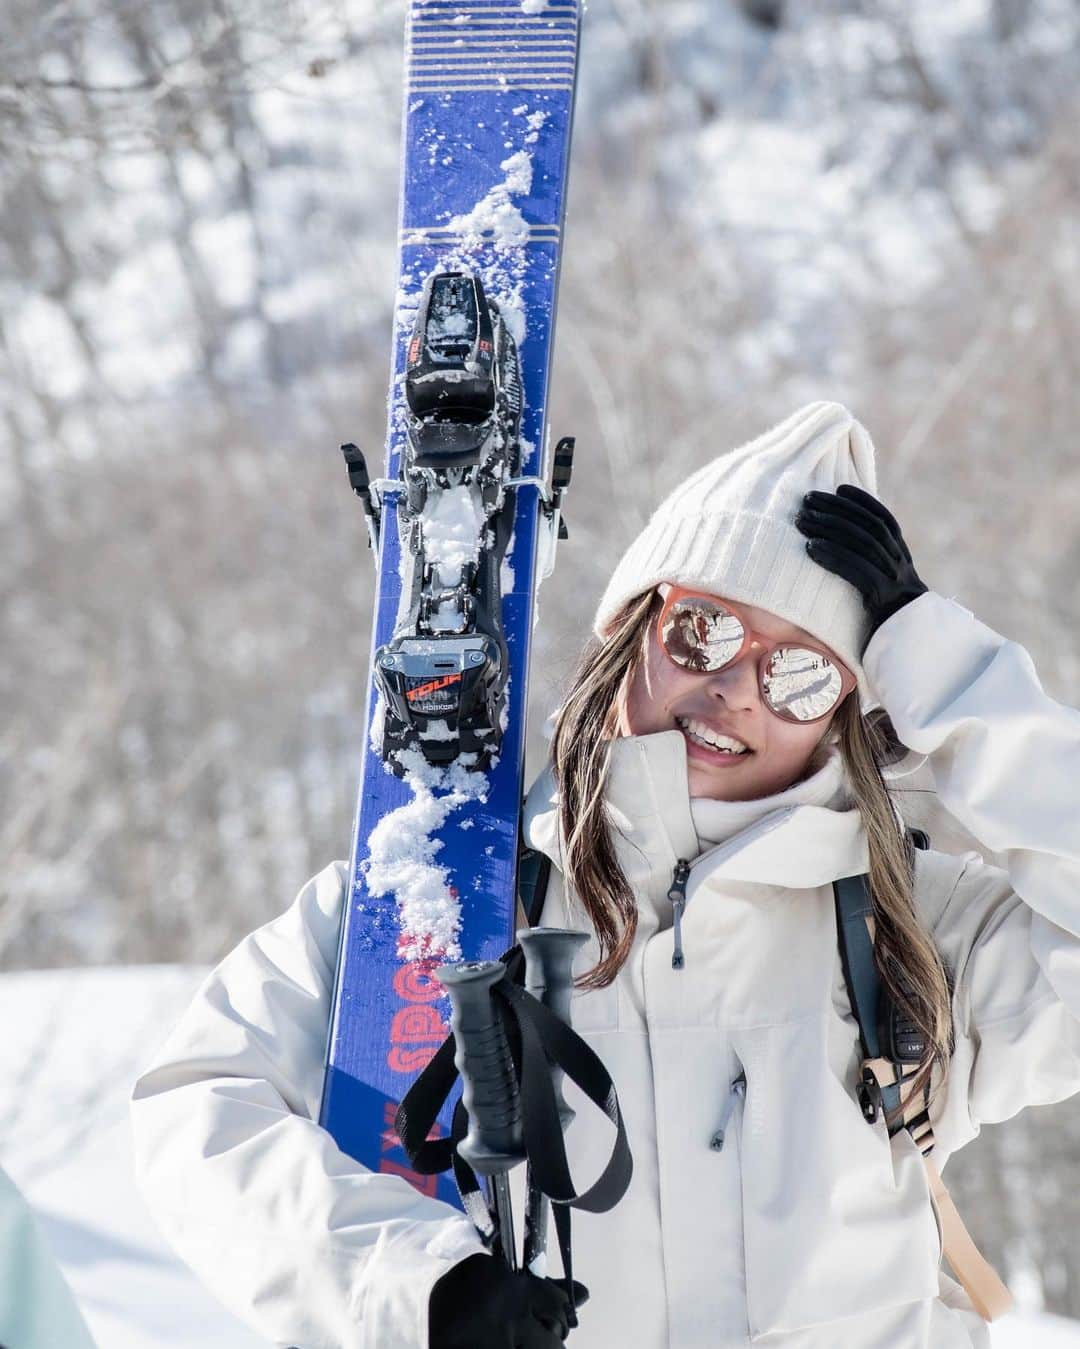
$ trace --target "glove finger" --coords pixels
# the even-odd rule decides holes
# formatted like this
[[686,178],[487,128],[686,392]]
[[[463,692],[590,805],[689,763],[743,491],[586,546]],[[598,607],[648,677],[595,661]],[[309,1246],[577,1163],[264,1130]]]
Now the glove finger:
[[850,519],[842,519],[819,512],[803,510],[796,526],[808,537],[826,540],[847,548],[861,556],[884,576],[891,578],[896,576],[900,567],[899,559],[884,546],[878,538]]
[[544,1323],[550,1323],[562,1327],[564,1334],[568,1327],[569,1321],[568,1311],[569,1300],[562,1284],[550,1279],[532,1281],[529,1288],[529,1311],[534,1318]]
[[806,551],[815,562],[852,584],[866,598],[876,594],[880,579],[880,573],[857,554],[834,543],[816,538],[807,541]]
[[895,539],[908,562],[912,561],[910,552],[903,537],[902,529],[896,519],[884,504],[876,497],[852,484],[840,484],[836,492],[844,499],[859,503],[862,507],[881,520]]
[[590,1296],[589,1289],[582,1283],[577,1280],[573,1280],[573,1287],[574,1305],[575,1309],[582,1307],[588,1302]]
[[903,547],[902,542],[877,515],[854,502],[833,494],[808,493],[796,518],[796,526],[803,529],[803,524],[825,520],[855,524],[875,539],[884,550],[895,560],[891,566],[894,571],[902,560]]
[[557,1331],[550,1330],[535,1321],[516,1330],[512,1341],[513,1349],[560,1349],[566,1338],[565,1333],[561,1334]]

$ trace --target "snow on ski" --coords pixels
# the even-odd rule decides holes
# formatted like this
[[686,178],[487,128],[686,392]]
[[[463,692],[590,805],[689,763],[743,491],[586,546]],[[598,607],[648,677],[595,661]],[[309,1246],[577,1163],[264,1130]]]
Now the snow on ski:
[[[361,452],[344,446],[350,479],[362,502],[379,565],[368,717],[351,859],[351,891],[342,930],[321,1119],[343,1150],[374,1170],[403,1176],[423,1192],[460,1203],[451,1177],[413,1174],[392,1128],[396,1104],[447,1034],[449,1006],[432,972],[446,961],[494,959],[513,941],[529,651],[537,585],[550,566],[559,526],[558,494],[546,490],[545,420],[578,47],[578,0],[415,1],[408,18],[398,283],[384,479],[371,479]],[[568,473],[570,446],[554,456],[556,482]]]

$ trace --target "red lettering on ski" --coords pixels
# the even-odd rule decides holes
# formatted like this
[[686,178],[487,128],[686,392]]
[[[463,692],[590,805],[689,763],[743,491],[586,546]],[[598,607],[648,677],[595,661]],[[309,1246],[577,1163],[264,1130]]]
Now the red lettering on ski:
[[459,672],[439,679],[431,680],[412,689],[406,691],[406,696],[409,701],[414,701],[432,694],[453,684],[461,681],[463,675]]
[[425,1042],[430,1043],[441,1043],[446,1037],[446,1029],[437,1011],[431,1005],[408,1005],[396,1012],[391,1025],[390,1035],[391,1043],[395,1044]]
[[434,1001],[444,996],[444,991],[441,985],[431,977],[437,962],[429,957],[424,959],[410,962],[400,967],[393,976],[393,989],[402,1000],[412,1003]]

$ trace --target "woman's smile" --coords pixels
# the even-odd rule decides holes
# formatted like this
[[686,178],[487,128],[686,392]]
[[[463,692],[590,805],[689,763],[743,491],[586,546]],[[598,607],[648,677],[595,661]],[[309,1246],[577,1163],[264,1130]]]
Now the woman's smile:
[[701,719],[676,715],[675,720],[677,728],[682,732],[686,746],[688,758],[695,758],[709,765],[728,768],[736,765],[752,756],[754,751],[736,736],[718,731]]

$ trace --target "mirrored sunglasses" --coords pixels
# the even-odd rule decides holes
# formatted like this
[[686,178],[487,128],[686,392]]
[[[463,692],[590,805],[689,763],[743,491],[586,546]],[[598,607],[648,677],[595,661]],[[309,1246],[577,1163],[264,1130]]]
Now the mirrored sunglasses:
[[[657,625],[658,640],[670,660],[685,670],[706,674],[714,674],[737,661],[756,636],[735,603],[673,586],[664,602]],[[775,715],[791,722],[810,723],[828,715],[855,685],[855,677],[823,650],[804,643],[771,643],[757,635],[764,648],[756,664],[762,700]]]

